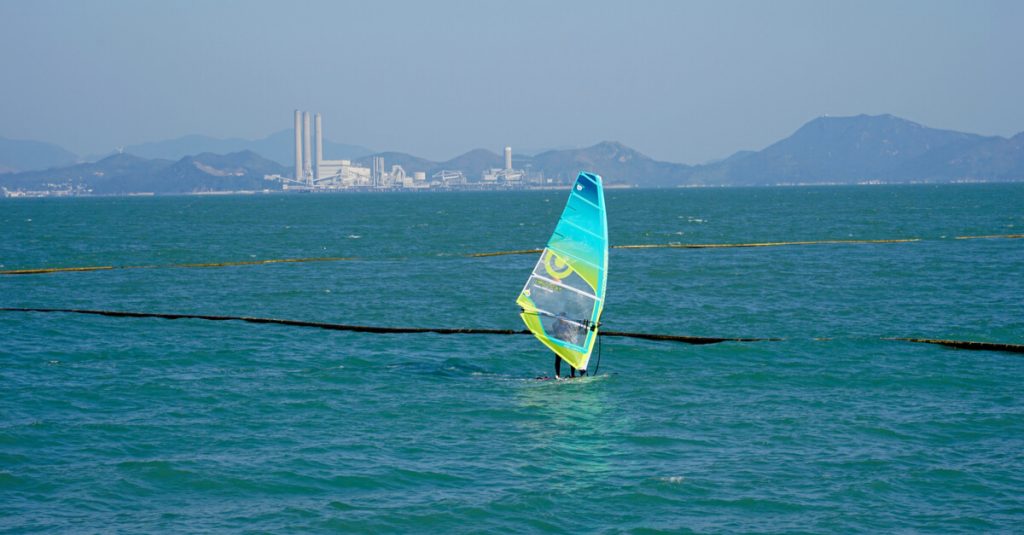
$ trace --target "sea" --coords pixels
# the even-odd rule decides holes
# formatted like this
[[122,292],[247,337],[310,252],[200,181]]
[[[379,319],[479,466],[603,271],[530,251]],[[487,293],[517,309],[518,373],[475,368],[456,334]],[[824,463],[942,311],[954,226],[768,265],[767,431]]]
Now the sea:
[[[63,313],[0,311],[0,533],[417,532],[446,533],[1024,533],[1024,355],[896,341],[916,337],[1024,344],[1024,183],[646,190],[608,189],[606,195],[611,245],[777,244],[759,247],[611,249],[603,328],[616,331],[773,340],[699,345],[603,336],[586,379],[549,381],[554,357],[531,335],[378,334],[228,321],[111,317]],[[550,191],[35,199],[0,199],[0,271],[100,266],[109,269],[0,276],[0,306],[260,317],[390,327],[523,329],[515,300],[538,257],[536,253],[476,257],[472,254],[543,248],[565,203],[567,190]]]

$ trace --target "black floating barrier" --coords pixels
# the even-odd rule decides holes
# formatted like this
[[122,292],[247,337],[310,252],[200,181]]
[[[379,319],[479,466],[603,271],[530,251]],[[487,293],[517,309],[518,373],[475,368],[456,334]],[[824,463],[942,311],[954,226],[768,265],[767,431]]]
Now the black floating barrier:
[[[60,313],[80,314],[127,318],[192,319],[212,321],[239,321],[258,324],[271,324],[339,331],[361,332],[379,334],[397,334],[428,333],[448,335],[456,334],[503,335],[531,335],[529,330],[462,328],[397,327],[369,326],[243,316],[158,313],[80,309],[44,308],[25,308],[3,307],[0,311],[15,312]],[[726,342],[743,342],[776,341],[780,339],[756,338],[728,338],[702,337],[611,331],[601,331],[603,336],[624,337],[660,341],[670,341],[698,345]]]
[[[394,327],[370,326],[243,316],[158,313],[79,309],[0,307],[0,311],[12,312],[62,313],[93,315],[128,318],[191,319],[213,321],[238,321],[257,324],[271,324],[298,327],[317,328],[327,330],[372,333],[377,334],[400,334],[429,333],[446,335],[457,334],[500,335],[531,335],[529,330],[462,328]],[[604,330],[599,334],[609,337],[619,337],[658,341],[667,341],[698,345],[702,345],[726,342],[750,342],[781,341],[783,338],[732,338],[706,337],[614,331]],[[932,344],[961,349],[1018,353],[1024,354],[1024,345],[1016,344],[953,340],[916,338],[881,338],[885,340]]]

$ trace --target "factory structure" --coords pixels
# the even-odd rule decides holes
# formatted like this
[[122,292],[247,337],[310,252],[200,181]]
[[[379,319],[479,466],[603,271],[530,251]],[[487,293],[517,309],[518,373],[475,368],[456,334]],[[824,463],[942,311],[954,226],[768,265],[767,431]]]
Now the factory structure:
[[506,146],[504,150],[504,168],[498,169],[490,169],[484,172],[482,179],[483,184],[504,184],[515,187],[524,185],[526,176],[522,170],[517,170],[512,168],[512,151],[511,147]]
[[323,151],[323,119],[320,113],[311,114],[307,111],[294,110],[294,172],[292,176],[268,175],[265,179],[283,182],[284,191],[330,192],[335,191],[371,191],[477,189],[508,189],[525,187],[529,184],[541,184],[544,178],[538,176],[528,182],[525,171],[512,169],[512,148],[506,146],[504,150],[504,167],[485,170],[479,180],[469,181],[461,170],[440,170],[428,177],[425,171],[408,172],[400,165],[392,165],[388,170],[383,157],[374,155],[370,167],[363,167],[345,159],[335,160],[325,159]]
[[268,179],[282,180],[285,191],[333,191],[355,189],[371,190],[392,189],[424,189],[430,187],[424,172],[407,173],[400,165],[393,165],[390,171],[386,171],[383,157],[373,157],[373,168],[361,167],[346,159],[332,160],[324,158],[323,143],[323,119],[320,113],[312,114],[297,109],[294,113],[294,149],[295,163],[293,177],[267,176]]

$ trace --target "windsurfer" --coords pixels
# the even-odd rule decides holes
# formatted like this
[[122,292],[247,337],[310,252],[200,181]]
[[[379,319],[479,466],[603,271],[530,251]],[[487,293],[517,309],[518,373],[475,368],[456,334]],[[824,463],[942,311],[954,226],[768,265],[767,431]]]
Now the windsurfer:
[[[554,336],[559,339],[574,344],[578,344],[578,337],[580,333],[580,327],[567,319],[565,313],[561,312],[554,318],[553,332]],[[561,377],[560,373],[561,369],[562,358],[556,352],[554,365],[556,379]],[[576,377],[576,369],[570,365],[570,377]],[[580,370],[581,377],[586,375],[586,370]]]
[[562,359],[573,366],[570,376],[586,375],[586,368],[597,338],[597,320],[601,317],[605,294],[608,257],[607,222],[601,176],[592,173],[580,172],[553,233],[516,301],[521,310],[520,316],[532,334],[545,345],[556,353],[555,375],[560,377]]

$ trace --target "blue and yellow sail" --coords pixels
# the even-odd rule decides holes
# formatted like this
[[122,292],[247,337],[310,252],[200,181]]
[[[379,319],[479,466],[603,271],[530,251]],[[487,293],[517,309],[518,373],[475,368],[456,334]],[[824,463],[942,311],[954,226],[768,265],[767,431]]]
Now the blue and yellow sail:
[[586,368],[597,337],[600,317],[603,310],[606,281],[608,254],[607,222],[602,180],[599,175],[581,172],[574,183],[565,208],[547,245],[517,300],[522,310],[521,317],[531,332],[546,346],[575,368],[581,370]]

